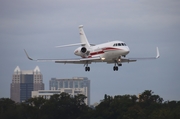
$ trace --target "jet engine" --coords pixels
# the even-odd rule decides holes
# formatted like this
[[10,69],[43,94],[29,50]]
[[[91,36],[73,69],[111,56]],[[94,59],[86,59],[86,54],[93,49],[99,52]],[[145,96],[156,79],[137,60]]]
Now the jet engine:
[[78,48],[74,51],[74,53],[75,55],[80,56],[84,58],[89,56],[90,52],[90,50],[89,50],[85,47],[80,47]]
[[80,51],[81,51],[81,55],[82,57],[86,57],[89,56],[90,52],[86,47],[82,47]]
[[87,48],[86,47],[82,47],[81,50],[82,53],[86,53],[87,52]]

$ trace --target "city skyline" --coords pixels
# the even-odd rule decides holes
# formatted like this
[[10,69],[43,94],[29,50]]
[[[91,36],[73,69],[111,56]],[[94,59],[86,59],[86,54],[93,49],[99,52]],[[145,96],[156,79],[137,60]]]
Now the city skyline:
[[[111,1],[105,0],[93,1],[59,1],[55,0],[49,1],[28,1],[16,0],[15,2],[2,0],[0,3],[0,55],[0,97],[10,97],[10,85],[12,78],[13,69],[18,65],[23,69],[34,69],[34,67],[38,65],[41,69],[46,89],[48,89],[48,82],[52,77],[69,78],[78,76],[83,77],[88,77],[91,81],[91,103],[98,102],[104,97],[104,94],[112,95],[137,94],[142,92],[145,90],[152,90],[155,94],[159,94],[164,100],[180,100],[180,89],[179,85],[180,69],[179,63],[180,57],[178,54],[180,41],[179,42],[180,34],[179,35],[180,27],[180,1],[159,0],[153,1],[149,1],[137,0],[139,1],[129,0],[125,1],[121,0],[115,0]],[[139,61],[135,63],[125,64],[121,67],[120,67],[118,72],[112,72],[112,64],[91,64],[91,72],[84,72],[84,65],[56,64],[53,62],[37,62],[29,61],[24,53],[24,49],[26,49],[29,55],[34,58],[53,58],[57,59],[76,58],[73,54],[76,47],[60,48],[55,48],[55,46],[81,42],[80,41],[78,26],[82,24],[84,26],[84,30],[90,43],[95,44],[116,40],[124,41],[130,47],[130,52],[127,58],[145,56],[155,56],[156,52],[155,48],[158,46],[161,57],[157,60]]]

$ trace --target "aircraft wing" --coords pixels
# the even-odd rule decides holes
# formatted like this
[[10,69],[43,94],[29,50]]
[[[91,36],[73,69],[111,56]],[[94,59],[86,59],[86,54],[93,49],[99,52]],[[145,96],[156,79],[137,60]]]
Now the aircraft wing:
[[43,62],[50,61],[57,63],[62,63],[67,64],[65,63],[79,64],[91,64],[91,62],[94,62],[99,61],[102,59],[98,56],[96,57],[86,58],[82,58],[68,59],[34,59],[30,57],[29,56],[27,52],[25,51],[27,50],[24,50],[28,59],[31,60],[35,61],[39,61]]
[[98,56],[99,57],[85,58],[71,59],[64,59],[66,60],[63,59],[55,60],[55,63],[64,63],[67,64],[65,63],[79,64],[91,64],[91,62],[95,62],[100,60],[102,59]]
[[157,55],[155,57],[151,57],[137,58],[131,58],[125,59],[127,58],[121,59],[122,61],[120,62],[134,62],[138,60],[143,60],[156,59],[160,57],[160,55],[158,47],[156,49]]

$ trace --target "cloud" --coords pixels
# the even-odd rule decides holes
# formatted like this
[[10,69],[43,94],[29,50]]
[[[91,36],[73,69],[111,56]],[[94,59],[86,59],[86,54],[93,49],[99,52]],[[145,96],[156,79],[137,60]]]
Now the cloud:
[[155,29],[154,27],[155,25],[157,30],[166,28],[172,25],[179,25],[180,18],[179,16],[178,1],[171,1],[173,2],[158,0],[160,1],[145,1],[141,0],[135,1],[131,0],[125,1],[120,0],[120,1],[115,0],[111,1],[84,1],[80,0],[74,1],[66,1],[60,0],[62,1],[54,0],[50,1],[46,0],[34,1],[29,1],[17,0],[12,3],[11,1],[3,1],[1,5],[1,10],[0,14],[3,16],[0,19],[1,31],[4,32],[19,31],[23,33],[26,31],[28,32],[33,30],[49,32],[52,30],[57,30],[60,28],[71,28],[83,24],[90,28],[94,28],[95,26],[103,28],[111,27],[112,26],[116,27],[116,26],[124,28],[124,29],[129,28],[139,28],[140,30],[147,29]]

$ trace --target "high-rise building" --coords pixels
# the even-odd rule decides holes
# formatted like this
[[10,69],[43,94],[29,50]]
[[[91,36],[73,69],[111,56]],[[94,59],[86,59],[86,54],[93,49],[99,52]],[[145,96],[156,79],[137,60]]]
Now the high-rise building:
[[36,66],[34,70],[20,70],[19,66],[17,66],[14,71],[14,73],[12,79],[11,87],[10,92],[10,98],[16,102],[22,102],[30,98],[31,98],[31,91],[44,90],[44,88],[43,77],[38,66]]
[[73,96],[78,94],[82,94],[86,96],[88,98],[85,101],[86,104],[89,105],[90,105],[90,80],[86,77],[74,77],[71,79],[60,79],[52,78],[49,82],[49,89],[52,90],[59,90],[61,92],[65,92]]

